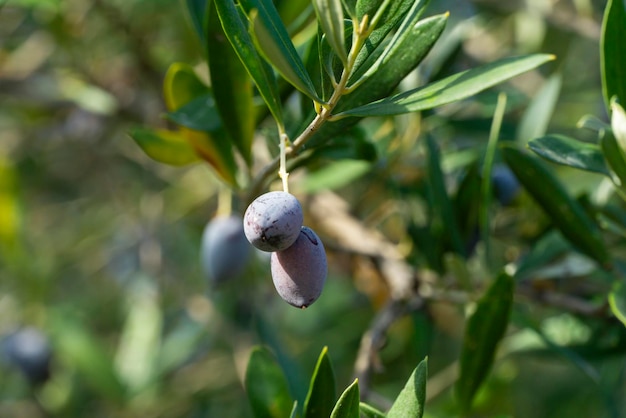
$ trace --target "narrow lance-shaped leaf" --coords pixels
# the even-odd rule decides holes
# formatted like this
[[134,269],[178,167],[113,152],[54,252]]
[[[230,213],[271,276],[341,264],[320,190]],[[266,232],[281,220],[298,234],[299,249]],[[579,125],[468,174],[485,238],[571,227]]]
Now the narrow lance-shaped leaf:
[[369,68],[363,65],[371,55],[379,55],[385,46],[381,44],[388,34],[401,23],[412,7],[416,7],[417,2],[422,10],[426,7],[428,0],[394,0],[390,1],[384,0],[356,0],[355,12],[359,20],[367,14],[370,19],[374,16],[381,6],[384,1],[388,1],[386,7],[381,17],[365,42],[364,46],[359,53],[355,61],[355,72],[351,80],[355,80]]
[[142,128],[138,128],[129,132],[130,136],[149,157],[159,162],[176,166],[182,166],[199,161],[199,158],[194,149],[186,139],[182,133],[165,130],[155,130]]
[[329,417],[336,400],[336,389],[335,378],[333,368],[328,355],[328,348],[324,347],[317,362],[310,384],[308,393],[304,405],[304,418],[325,418]]
[[362,402],[360,404],[360,408],[361,416],[367,418],[385,418],[386,414],[383,412],[366,403]]
[[609,0],[606,6],[602,26],[600,56],[602,79],[602,85],[604,98],[607,111],[610,111],[610,102],[613,96],[617,96],[622,104],[626,103],[626,54],[624,54],[624,45],[626,45],[626,12],[623,0]]
[[479,222],[481,229],[481,233],[484,244],[485,262],[489,269],[492,265],[492,255],[490,214],[492,193],[493,192],[492,173],[502,122],[506,108],[507,98],[506,93],[500,93],[498,97],[497,103],[491,127],[483,164],[482,174],[483,176],[481,184],[481,194],[479,211],[480,217]]
[[342,394],[335,405],[329,418],[359,418],[360,408],[359,409],[360,399],[359,388],[358,383],[358,379],[355,379],[354,381]]
[[341,0],[313,0],[313,4],[322,30],[325,35],[327,40],[337,56],[345,63],[347,62],[347,54],[344,39],[344,21],[343,8]]
[[313,100],[321,103],[322,99],[318,95],[301,59],[292,42],[271,0],[242,0],[241,4],[250,20],[250,31],[258,49],[268,62],[272,64],[284,79]]
[[591,172],[603,174],[608,176],[610,173],[599,145],[591,143],[586,143],[563,135],[553,134],[531,140],[528,144],[530,149],[547,160],[560,164]]
[[604,130],[601,135],[600,146],[605,159],[612,171],[616,176],[622,188],[626,188],[626,154],[611,131],[609,130]]
[[118,403],[122,402],[126,395],[126,391],[113,367],[112,356],[104,350],[103,346],[83,324],[65,315],[54,312],[51,322],[52,336],[56,354],[83,378],[85,382],[101,396]]
[[615,283],[613,288],[608,297],[609,303],[611,310],[617,319],[618,318],[626,327],[626,285],[622,277],[621,279]]
[[246,372],[245,381],[245,385],[246,391],[254,416],[260,418],[283,418],[289,416],[292,410],[292,402],[288,388],[288,383],[284,375],[282,370],[272,355],[268,350],[262,347],[257,347],[252,351]]
[[458,225],[453,209],[451,201],[446,188],[445,181],[440,162],[440,154],[433,138],[428,137],[426,142],[428,149],[428,170],[429,180],[433,195],[433,209],[441,218],[446,237],[450,238],[452,246],[458,254],[463,255],[465,252]]
[[183,63],[172,63],[169,67],[164,78],[163,89],[163,93],[167,110],[171,112],[176,110],[198,97],[209,93],[209,89],[198,77],[194,70],[190,65]]
[[549,61],[554,59],[554,55],[540,54],[507,58],[453,75],[437,82],[368,104],[342,112],[337,116],[359,116],[363,117],[372,116],[394,115],[429,109],[470,97],[477,93],[504,81],[535,68]]
[[603,267],[610,267],[611,259],[598,227],[578,202],[571,197],[560,182],[545,165],[542,161],[515,146],[505,145],[501,150],[505,161],[512,170],[520,182],[547,214],[553,223],[570,242],[581,251],[595,260]]
[[245,68],[253,80],[274,118],[281,126],[283,123],[283,119],[280,99],[275,78],[271,70],[258,54],[252,40],[236,6],[232,0],[214,0],[217,11],[225,33],[227,37]]
[[562,80],[562,76],[558,73],[551,76],[534,96],[532,100],[521,118],[517,131],[517,141],[523,144],[534,138],[545,135],[549,123],[552,117],[561,90]]
[[455,385],[456,396],[463,411],[469,411],[475,394],[488,374],[494,359],[497,347],[507,328],[513,300],[514,288],[513,278],[505,273],[500,273],[485,294],[479,301],[475,311],[467,322],[460,359],[460,376]]
[[375,68],[376,71],[368,72],[358,79],[358,85],[353,92],[343,98],[335,109],[337,113],[380,99],[391,93],[392,89],[411,71],[417,67],[426,56],[445,28],[448,17],[448,14],[438,15],[417,22],[419,10],[407,16],[407,20],[403,21],[401,34],[396,34],[388,46],[384,51],[383,55],[371,63],[369,59],[362,65],[367,68]]
[[397,31],[393,36],[380,55],[376,57],[376,61],[372,63],[366,60],[365,65],[367,71],[354,83],[359,83],[381,70],[398,57],[400,52],[404,53],[408,45],[415,47],[415,43],[419,44],[424,42],[424,36],[416,28],[423,11],[423,5],[421,1],[416,1],[407,13]]
[[236,147],[248,165],[252,164],[252,155],[251,150],[255,126],[253,95],[253,86],[245,68],[226,37],[215,9],[214,2],[210,1],[207,36],[208,63],[212,87],[216,106],[226,131]]
[[186,2],[190,17],[195,31],[203,45],[206,45],[207,40],[205,28],[206,26],[206,14],[207,0],[187,0]]
[[426,401],[426,386],[428,375],[427,359],[423,359],[418,365],[410,376],[401,392],[395,400],[386,416],[388,418],[421,418],[424,412],[424,408]]

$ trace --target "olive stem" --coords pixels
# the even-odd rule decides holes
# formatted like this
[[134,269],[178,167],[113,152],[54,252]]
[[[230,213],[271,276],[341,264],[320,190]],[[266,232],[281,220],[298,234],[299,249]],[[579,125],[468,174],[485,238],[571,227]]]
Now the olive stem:
[[286,164],[286,159],[295,155],[298,151],[324,123],[332,119],[332,112],[343,95],[348,94],[353,90],[347,89],[347,84],[354,68],[357,56],[370,33],[369,16],[365,14],[360,22],[354,20],[353,42],[349,52],[347,62],[344,68],[340,79],[327,103],[314,102],[316,116],[297,138],[292,142],[291,146],[286,146],[287,136],[279,123],[280,145],[280,154],[260,170],[250,186],[246,202],[251,202],[261,191],[267,178],[278,169],[278,173],[283,183],[283,190],[288,192]]

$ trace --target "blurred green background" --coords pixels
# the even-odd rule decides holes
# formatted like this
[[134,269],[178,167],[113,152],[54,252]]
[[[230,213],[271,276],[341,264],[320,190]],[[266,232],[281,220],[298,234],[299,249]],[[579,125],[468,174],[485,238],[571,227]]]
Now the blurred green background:
[[[292,308],[278,298],[270,282],[267,257],[257,255],[244,284],[234,283],[210,290],[198,263],[202,229],[216,212],[219,181],[207,165],[174,168],[151,161],[126,134],[135,126],[166,127],[161,85],[167,67],[176,60],[203,67],[203,53],[182,0],[12,0],[0,5],[0,337],[24,326],[37,327],[50,338],[53,354],[50,379],[35,388],[10,362],[0,362],[0,417],[250,417],[241,380],[251,346],[260,343],[271,346],[288,375],[294,396],[302,400],[320,349],[328,345],[341,389],[350,383],[361,337],[387,296],[373,264],[337,250],[329,243],[330,277],[322,298],[304,312]],[[504,56],[537,52],[556,53],[557,61],[501,87],[510,95],[502,132],[503,137],[549,132],[572,133],[584,113],[606,118],[601,95],[598,46],[604,2],[587,0],[467,1],[433,0],[427,14],[451,11],[449,26],[421,69],[407,84],[440,77]],[[622,324],[556,306],[543,306],[520,296],[500,357],[476,404],[477,416],[554,417],[626,417],[624,358],[626,342]],[[347,185],[333,185],[347,202],[353,215],[401,246],[406,240],[409,208],[404,189],[424,177],[424,151],[417,142],[419,132],[435,137],[441,147],[443,166],[454,188],[455,175],[473,154],[483,153],[497,93],[490,91],[470,101],[426,113],[418,122],[413,115],[397,117],[393,128],[375,119],[366,131],[379,150],[380,161],[375,170]],[[463,303],[454,303],[455,284],[446,276],[440,280],[443,297],[393,323],[371,383],[371,403],[385,408],[418,362],[428,354],[430,374],[427,416],[444,417],[453,415],[451,392],[464,323]],[[494,220],[499,258],[513,261],[545,222],[536,208],[523,195],[517,207],[499,209]],[[601,181],[593,176],[560,169],[572,192],[593,192]],[[600,295],[607,281],[585,278],[584,287],[569,280],[566,289]],[[480,275],[480,269],[470,257],[468,270]],[[560,280],[541,285],[562,289]],[[408,258],[419,266],[420,254]]]

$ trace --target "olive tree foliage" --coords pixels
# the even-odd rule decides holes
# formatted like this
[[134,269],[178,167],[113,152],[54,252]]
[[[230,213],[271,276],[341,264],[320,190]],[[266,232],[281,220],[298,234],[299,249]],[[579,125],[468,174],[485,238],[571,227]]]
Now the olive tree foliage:
[[[233,0],[38,2],[22,0],[0,6],[18,19],[0,18],[0,33],[28,34],[30,60],[0,60],[0,86],[38,100],[0,116],[0,125],[23,116],[24,127],[10,129],[7,138],[30,137],[27,126],[65,117],[41,92],[95,113],[101,133],[73,127],[92,142],[48,140],[30,149],[20,140],[0,149],[0,273],[7,279],[0,283],[0,375],[0,415],[23,416],[235,416],[278,417],[619,416],[623,408],[626,293],[623,256],[626,216],[625,11],[621,0],[598,6],[586,1],[546,6],[436,0]],[[41,337],[16,339],[15,323],[39,324]],[[1,57],[26,57],[15,40]],[[131,56],[137,74],[117,79]],[[125,52],[113,59],[111,39],[120,38]],[[49,57],[52,69],[22,70],[45,60]],[[57,138],[44,124],[44,138]]]

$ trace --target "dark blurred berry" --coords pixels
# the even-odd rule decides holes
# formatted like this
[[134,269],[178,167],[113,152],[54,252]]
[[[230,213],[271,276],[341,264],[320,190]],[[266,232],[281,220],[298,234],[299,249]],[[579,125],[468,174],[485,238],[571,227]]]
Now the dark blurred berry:
[[50,373],[50,364],[52,356],[52,349],[47,336],[37,329],[32,327],[26,327],[11,334],[5,337],[2,342],[3,354],[8,363],[19,369],[30,382],[35,385],[41,384],[48,380]]

